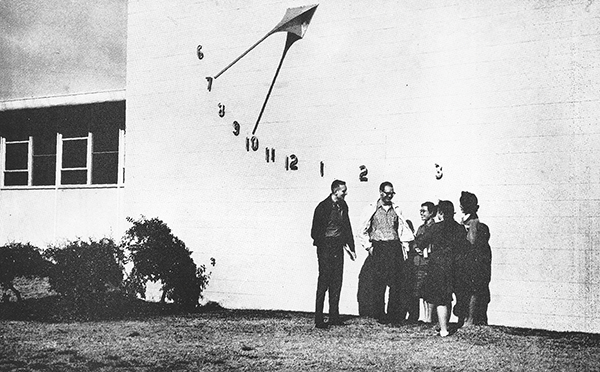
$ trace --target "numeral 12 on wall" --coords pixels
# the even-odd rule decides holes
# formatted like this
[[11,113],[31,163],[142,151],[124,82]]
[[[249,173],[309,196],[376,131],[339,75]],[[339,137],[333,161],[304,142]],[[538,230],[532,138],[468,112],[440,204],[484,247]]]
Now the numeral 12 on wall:
[[285,165],[285,169],[287,170],[291,170],[293,171],[298,170],[298,159],[296,155],[293,154],[287,157],[286,158]]

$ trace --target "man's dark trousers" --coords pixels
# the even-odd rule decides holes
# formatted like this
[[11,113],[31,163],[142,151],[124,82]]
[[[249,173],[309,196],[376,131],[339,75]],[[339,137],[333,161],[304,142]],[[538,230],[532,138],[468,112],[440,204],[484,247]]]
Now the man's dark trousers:
[[[402,310],[404,307],[402,295],[403,257],[402,248],[400,241],[375,241],[373,244],[374,278],[373,289],[373,301],[374,317],[379,320],[384,320],[397,321],[401,320]],[[385,294],[387,286],[389,288],[388,307],[387,315],[385,311]]]
[[317,246],[317,251],[319,270],[316,297],[315,324],[322,324],[324,321],[324,305],[325,293],[328,292],[329,300],[329,323],[335,323],[339,321],[339,303],[342,284],[344,256],[344,249],[340,239],[330,238],[326,238],[324,244]]

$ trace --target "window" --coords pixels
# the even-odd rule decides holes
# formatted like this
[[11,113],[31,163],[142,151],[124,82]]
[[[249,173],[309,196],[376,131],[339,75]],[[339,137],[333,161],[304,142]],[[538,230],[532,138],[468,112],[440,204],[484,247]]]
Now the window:
[[123,180],[123,154],[121,150],[124,138],[124,102],[111,102],[98,104],[58,107],[41,109],[0,112],[0,130],[3,158],[3,186],[101,185],[121,184]]
[[56,150],[57,138],[56,133],[52,132],[50,133],[40,134],[33,136],[33,154],[32,181],[32,185],[37,186],[50,185],[54,185],[56,181]]
[[88,137],[62,138],[61,171],[61,184],[65,185],[76,184],[88,184],[89,164],[88,157],[88,142],[91,142],[91,132]]
[[5,148],[6,157],[4,177],[6,186],[28,185],[29,181],[30,165],[29,157],[30,151],[30,141],[29,139],[25,141],[6,141]]

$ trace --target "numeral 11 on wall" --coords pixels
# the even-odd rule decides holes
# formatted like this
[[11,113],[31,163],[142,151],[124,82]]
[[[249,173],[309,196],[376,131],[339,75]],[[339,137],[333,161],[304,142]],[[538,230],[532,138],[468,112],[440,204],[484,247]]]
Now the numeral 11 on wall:
[[273,148],[267,148],[269,147],[265,148],[265,158],[267,163],[272,162],[274,163],[275,161],[275,149]]

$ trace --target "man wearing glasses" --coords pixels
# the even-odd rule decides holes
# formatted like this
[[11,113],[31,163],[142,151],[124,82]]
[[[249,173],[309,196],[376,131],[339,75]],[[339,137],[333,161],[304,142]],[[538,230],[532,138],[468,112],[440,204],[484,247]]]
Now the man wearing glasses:
[[[366,208],[361,219],[360,231],[359,236],[362,244],[372,258],[373,264],[372,303],[373,316],[381,322],[393,322],[402,321],[405,307],[402,296],[402,268],[409,249],[409,243],[414,240],[413,233],[407,224],[399,207],[391,201],[395,194],[392,183],[386,181],[379,186],[380,198]],[[385,310],[385,292],[389,286],[389,292],[387,312]]]

